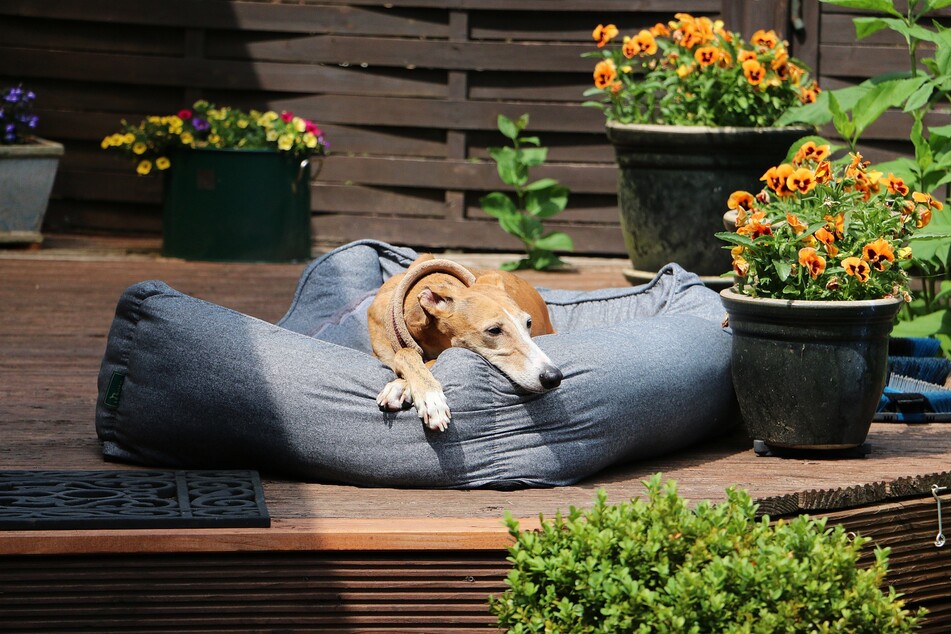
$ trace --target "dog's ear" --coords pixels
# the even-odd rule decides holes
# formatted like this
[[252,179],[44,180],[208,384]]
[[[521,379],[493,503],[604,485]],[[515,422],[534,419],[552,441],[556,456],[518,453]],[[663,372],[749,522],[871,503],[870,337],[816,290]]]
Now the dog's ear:
[[418,265],[424,262],[429,261],[436,258],[430,253],[425,253],[420,255],[411,263],[410,268]]
[[453,300],[451,292],[451,287],[443,285],[433,286],[434,287],[426,286],[417,296],[420,305],[427,314],[437,318],[446,316],[452,310]]
[[476,281],[476,284],[481,284],[495,286],[505,289],[504,279],[500,273],[496,272],[489,272],[479,276]]

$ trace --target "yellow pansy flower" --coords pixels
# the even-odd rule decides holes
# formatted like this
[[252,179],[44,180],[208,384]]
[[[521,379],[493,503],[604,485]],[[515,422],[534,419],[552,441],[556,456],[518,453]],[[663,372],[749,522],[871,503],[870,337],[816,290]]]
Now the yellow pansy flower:
[[141,175],[146,175],[150,173],[152,169],[152,162],[148,160],[143,160],[138,164],[137,169],[137,173]]
[[155,163],[155,167],[160,170],[167,170],[170,166],[170,160],[166,157],[163,156],[156,159]]
[[146,144],[140,141],[132,145],[132,150],[134,154],[139,155],[146,153],[147,148]]
[[293,146],[294,139],[292,135],[288,134],[279,136],[281,137],[278,140],[278,148],[285,151],[290,150]]

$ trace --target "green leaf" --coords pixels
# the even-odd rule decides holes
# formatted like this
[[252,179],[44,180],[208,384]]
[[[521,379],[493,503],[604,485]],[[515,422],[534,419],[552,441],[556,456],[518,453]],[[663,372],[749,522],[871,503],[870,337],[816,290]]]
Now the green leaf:
[[519,129],[516,124],[509,118],[504,115],[499,114],[497,118],[497,125],[500,132],[506,137],[514,141],[518,137]]
[[525,192],[525,210],[531,214],[540,218],[549,218],[563,211],[567,205],[569,192],[567,188],[558,185],[547,188]]
[[821,0],[823,3],[857,9],[864,9],[884,13],[898,17],[901,17],[901,13],[896,10],[894,3],[890,0]]
[[487,214],[495,218],[500,219],[501,217],[513,214],[517,214],[516,206],[509,196],[501,192],[493,192],[479,199],[480,205]]
[[517,151],[513,147],[488,148],[490,156],[496,161],[499,176],[502,181],[508,185],[517,186],[523,185],[527,180],[527,170],[521,162]]
[[532,167],[544,164],[547,158],[547,148],[539,147],[535,148],[523,148],[518,151],[518,161],[527,167]]
[[520,143],[532,145],[536,146],[540,146],[540,141],[539,137],[535,136],[529,137],[520,137],[519,140]]
[[949,316],[948,310],[942,309],[920,316],[908,321],[901,321],[896,324],[891,335],[898,337],[930,337],[938,333],[951,334],[951,320]]
[[884,29],[889,28],[889,20],[876,17],[857,17],[852,19],[855,27],[856,39],[861,40],[875,33]]
[[558,185],[558,181],[554,179],[550,178],[543,178],[528,184],[524,187],[524,191],[530,191],[542,189]]
[[829,108],[832,115],[832,121],[836,130],[842,138],[852,143],[855,130],[855,126],[848,116],[839,104],[838,100],[835,94],[829,93]]
[[518,119],[515,123],[519,131],[526,129],[529,123],[529,114],[524,112]]
[[538,249],[543,249],[551,251],[573,251],[573,241],[567,234],[557,231],[553,231],[536,240],[534,246]]
[[502,229],[509,234],[524,240],[528,237],[523,226],[523,221],[524,217],[521,214],[515,213],[508,215],[500,216],[498,219]]
[[773,262],[774,267],[781,282],[785,282],[788,278],[791,272],[791,263],[785,260],[779,259],[775,259]]
[[714,237],[730,243],[742,246],[751,247],[755,245],[754,241],[748,237],[732,232],[717,232]]
[[900,106],[914,94],[928,78],[924,76],[914,78],[898,79],[877,84],[872,87],[855,105],[852,109],[854,129],[854,134],[856,138],[872,123],[876,121],[888,108]]

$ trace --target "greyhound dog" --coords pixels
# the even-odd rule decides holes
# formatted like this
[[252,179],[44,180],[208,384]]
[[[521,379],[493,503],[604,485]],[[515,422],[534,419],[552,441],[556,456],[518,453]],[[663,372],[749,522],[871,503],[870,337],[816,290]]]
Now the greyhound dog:
[[564,375],[531,338],[554,332],[545,302],[531,284],[516,275],[500,271],[470,271],[454,262],[424,254],[414,261],[407,271],[390,278],[380,289],[369,309],[369,332],[374,354],[397,374],[397,378],[386,385],[376,399],[381,411],[397,411],[414,405],[424,425],[432,430],[445,431],[452,416],[441,386],[430,370],[438,355],[449,347],[461,347],[477,352],[524,390],[539,393],[559,386]]

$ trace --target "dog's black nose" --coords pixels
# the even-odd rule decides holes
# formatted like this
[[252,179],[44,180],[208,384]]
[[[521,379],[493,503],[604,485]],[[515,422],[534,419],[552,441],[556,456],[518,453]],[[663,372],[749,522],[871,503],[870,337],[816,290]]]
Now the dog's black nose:
[[552,366],[545,369],[539,376],[539,380],[544,389],[552,389],[559,386],[563,378],[563,373],[556,367]]

